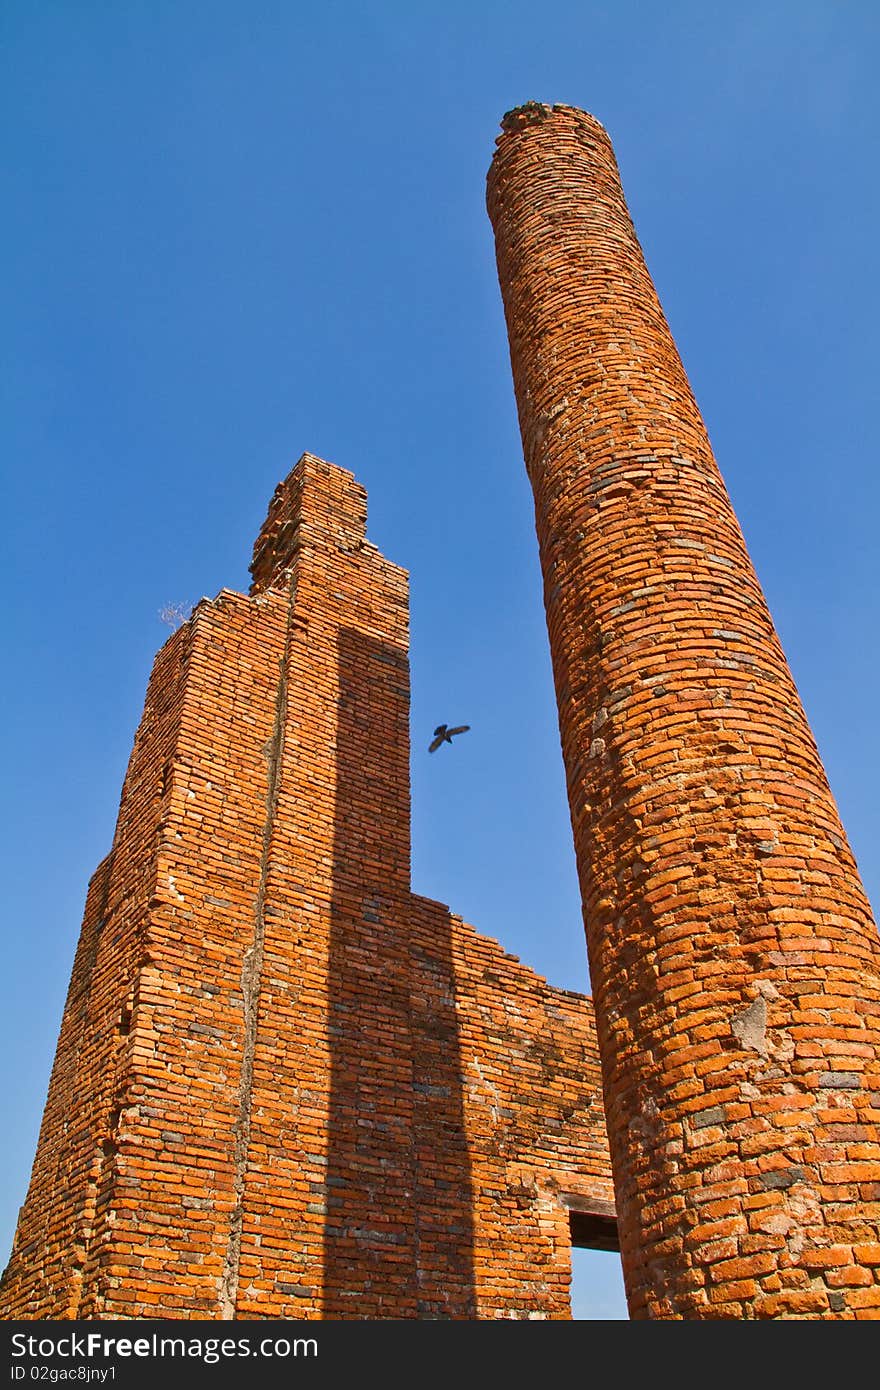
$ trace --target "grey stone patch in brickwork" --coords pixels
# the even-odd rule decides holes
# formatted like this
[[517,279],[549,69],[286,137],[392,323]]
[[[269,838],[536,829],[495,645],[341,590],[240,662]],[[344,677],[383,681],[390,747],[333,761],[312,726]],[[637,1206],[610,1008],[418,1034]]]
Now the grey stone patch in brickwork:
[[806,1181],[807,1177],[805,1170],[796,1166],[790,1168],[766,1172],[759,1175],[759,1180],[765,1189],[786,1189],[800,1182]]
[[[374,660],[397,667],[405,664],[406,658],[397,652],[385,651],[379,652],[372,652],[370,657]],[[344,596],[338,595],[341,599]]]
[[767,1053],[766,1029],[767,1023],[767,1006],[764,998],[760,997],[747,1009],[733,1018],[731,1022],[732,1031],[743,1047],[763,1055]]
[[859,1089],[861,1085],[861,1079],[858,1073],[842,1072],[826,1072],[821,1074],[818,1081],[818,1086],[824,1088],[847,1089]]
[[697,1112],[690,1116],[690,1123],[693,1128],[701,1128],[713,1125],[722,1125],[725,1121],[725,1112],[723,1106],[715,1106],[702,1111]]

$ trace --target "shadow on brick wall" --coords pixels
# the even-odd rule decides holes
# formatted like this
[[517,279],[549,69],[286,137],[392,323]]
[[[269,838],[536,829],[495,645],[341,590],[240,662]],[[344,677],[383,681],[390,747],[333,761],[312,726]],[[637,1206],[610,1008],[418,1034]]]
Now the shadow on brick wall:
[[464,1136],[460,1056],[448,911],[440,905],[409,895],[409,709],[408,664],[405,650],[350,629],[340,631],[336,801],[328,1022],[332,1053],[328,1133],[327,1206],[324,1245],[323,1318],[474,1318],[471,1165]]

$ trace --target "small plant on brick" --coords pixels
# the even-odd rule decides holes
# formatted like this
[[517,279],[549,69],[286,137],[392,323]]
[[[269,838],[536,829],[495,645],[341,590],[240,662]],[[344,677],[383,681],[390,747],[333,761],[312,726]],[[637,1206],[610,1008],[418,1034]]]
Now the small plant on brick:
[[192,613],[192,604],[183,601],[164,604],[158,611],[158,615],[161,621],[170,627],[174,631],[186,622]]

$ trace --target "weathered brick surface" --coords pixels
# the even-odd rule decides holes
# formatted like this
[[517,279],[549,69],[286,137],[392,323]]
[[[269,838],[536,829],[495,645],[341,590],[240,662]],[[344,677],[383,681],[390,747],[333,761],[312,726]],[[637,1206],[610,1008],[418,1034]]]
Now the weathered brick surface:
[[590,1000],[552,987],[438,903],[411,895],[409,883],[409,699],[407,577],[365,540],[366,495],[349,474],[307,454],[278,489],[254,551],[252,592],[206,600],[158,653],[125,784],[113,848],[92,881],[31,1181],[0,1295],[2,1316],[28,1318],[568,1318],[570,1269],[569,1202],[613,1197]]
[[636,1317],[855,1317],[875,1315],[880,1298],[874,1249],[880,1213],[880,986],[878,934],[806,718],[628,214],[609,137],[596,120],[575,108],[529,105],[506,116],[489,173],[488,191],[526,464],[533,488],[564,760],[581,886],[630,1313]]

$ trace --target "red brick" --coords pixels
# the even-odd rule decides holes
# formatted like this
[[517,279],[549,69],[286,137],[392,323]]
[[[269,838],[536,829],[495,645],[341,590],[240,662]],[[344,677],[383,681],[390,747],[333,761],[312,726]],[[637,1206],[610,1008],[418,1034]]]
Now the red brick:
[[[489,173],[488,192],[526,468],[532,485],[549,635],[618,1190],[623,1261],[633,1308],[673,1309],[692,1277],[693,1248],[654,1261],[651,1242],[665,1238],[653,1204],[689,1190],[694,1173],[710,1198],[722,1131],[737,1145],[724,1166],[752,1178],[752,1154],[803,1173],[798,1185],[778,1189],[801,1241],[829,1244],[823,1207],[805,1228],[798,1194],[820,1177],[801,1155],[832,1095],[850,1095],[853,1076],[876,1093],[880,1079],[880,940],[814,740],[676,347],[656,295],[628,212],[610,139],[598,121],[576,108],[531,103],[507,114]],[[673,1169],[663,1158],[690,1113],[708,1108],[721,1076],[755,1091],[754,1115],[777,1116],[761,1133],[733,1106],[717,1131],[693,1130]],[[840,1166],[840,1182],[868,1185],[869,1156]],[[823,996],[850,1003],[833,1024],[817,1015]],[[658,970],[657,943],[677,943]],[[784,1048],[800,1037],[802,1054],[790,1060]],[[651,1102],[657,1115],[649,1128],[639,1118]],[[638,859],[647,867],[637,876],[621,871]],[[833,1317],[827,1298],[817,1297],[814,1309]],[[801,990],[794,967],[812,978]]]
[[365,494],[350,474],[307,454],[278,489],[255,549],[251,596],[226,591],[201,605],[157,656],[123,791],[112,854],[93,878],[32,1177],[2,1291],[3,1315],[18,1318],[237,1317],[570,1317],[569,1193],[614,1206],[597,1049],[589,999],[556,989],[438,903],[412,895],[409,883],[409,736],[406,576],[364,541]]

